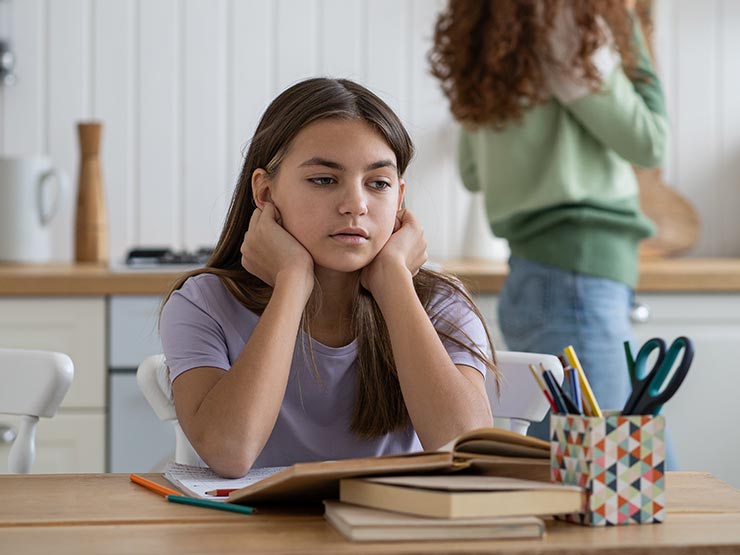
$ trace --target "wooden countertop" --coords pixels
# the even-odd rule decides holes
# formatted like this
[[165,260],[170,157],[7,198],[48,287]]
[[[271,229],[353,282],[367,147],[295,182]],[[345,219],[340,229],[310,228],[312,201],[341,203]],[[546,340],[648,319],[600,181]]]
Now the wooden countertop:
[[[0,264],[0,296],[44,296],[163,295],[182,272],[178,269],[157,270],[111,270],[105,266],[94,264],[68,264],[61,263],[36,265],[22,264]],[[646,260],[642,261],[639,282],[637,292],[740,292],[740,258],[679,258]],[[503,262],[465,260],[441,261],[441,267],[446,271],[457,275],[476,293],[499,293],[507,274],[507,264]]]

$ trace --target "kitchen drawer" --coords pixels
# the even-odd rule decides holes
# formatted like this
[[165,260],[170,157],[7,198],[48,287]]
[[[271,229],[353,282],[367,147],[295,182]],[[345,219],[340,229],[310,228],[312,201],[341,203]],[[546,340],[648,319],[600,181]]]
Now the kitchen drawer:
[[50,350],[66,353],[73,360],[75,369],[74,381],[62,404],[66,408],[105,408],[106,365],[105,360],[105,301],[103,297],[78,298],[32,298],[0,298],[0,347]]
[[[105,443],[105,414],[100,411],[93,413],[81,413],[73,412],[59,413],[52,418],[41,418],[36,429],[36,455],[31,473],[97,473],[105,471],[105,451],[103,447]],[[0,473],[8,473],[8,455],[12,444],[0,443]],[[10,426],[17,430],[20,417],[0,414],[0,426]]]
[[162,353],[158,330],[158,322],[161,299],[159,296],[114,296],[110,298],[109,353],[109,368],[116,369],[126,369],[137,368],[140,362],[150,355]]

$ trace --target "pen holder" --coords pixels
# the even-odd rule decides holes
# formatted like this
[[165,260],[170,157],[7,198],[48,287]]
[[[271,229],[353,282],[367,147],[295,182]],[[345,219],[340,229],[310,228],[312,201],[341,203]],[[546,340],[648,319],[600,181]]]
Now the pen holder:
[[663,416],[641,415],[624,416],[607,412],[604,417],[586,417],[578,415],[552,415],[550,426],[551,450],[551,481],[583,487],[587,492],[585,512],[559,517],[564,520],[591,526],[605,526],[662,522],[665,516],[665,420]]

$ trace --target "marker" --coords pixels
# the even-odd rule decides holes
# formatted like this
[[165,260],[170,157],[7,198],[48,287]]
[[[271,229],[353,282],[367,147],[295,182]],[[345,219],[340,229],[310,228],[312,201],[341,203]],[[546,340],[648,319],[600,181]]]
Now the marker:
[[570,394],[574,405],[576,406],[578,414],[583,414],[583,408],[582,398],[577,371],[569,365],[564,369],[570,389]]
[[136,474],[130,474],[130,480],[135,483],[144,487],[154,492],[164,496],[175,495],[179,496],[180,493],[171,489],[151,481]]
[[584,411],[587,416],[604,417],[597,402],[573,347],[569,346],[565,348],[564,352],[571,366],[577,370],[583,401]]
[[256,511],[253,507],[229,503],[177,495],[167,495],[166,498],[170,502],[207,508],[210,508],[245,514],[251,514]]

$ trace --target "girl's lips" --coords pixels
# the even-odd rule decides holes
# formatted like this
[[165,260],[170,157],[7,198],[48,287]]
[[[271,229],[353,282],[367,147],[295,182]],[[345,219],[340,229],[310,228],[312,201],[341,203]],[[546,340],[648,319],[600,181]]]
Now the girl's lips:
[[332,239],[344,245],[358,245],[366,243],[368,239],[362,235],[354,234],[339,233],[331,235]]

